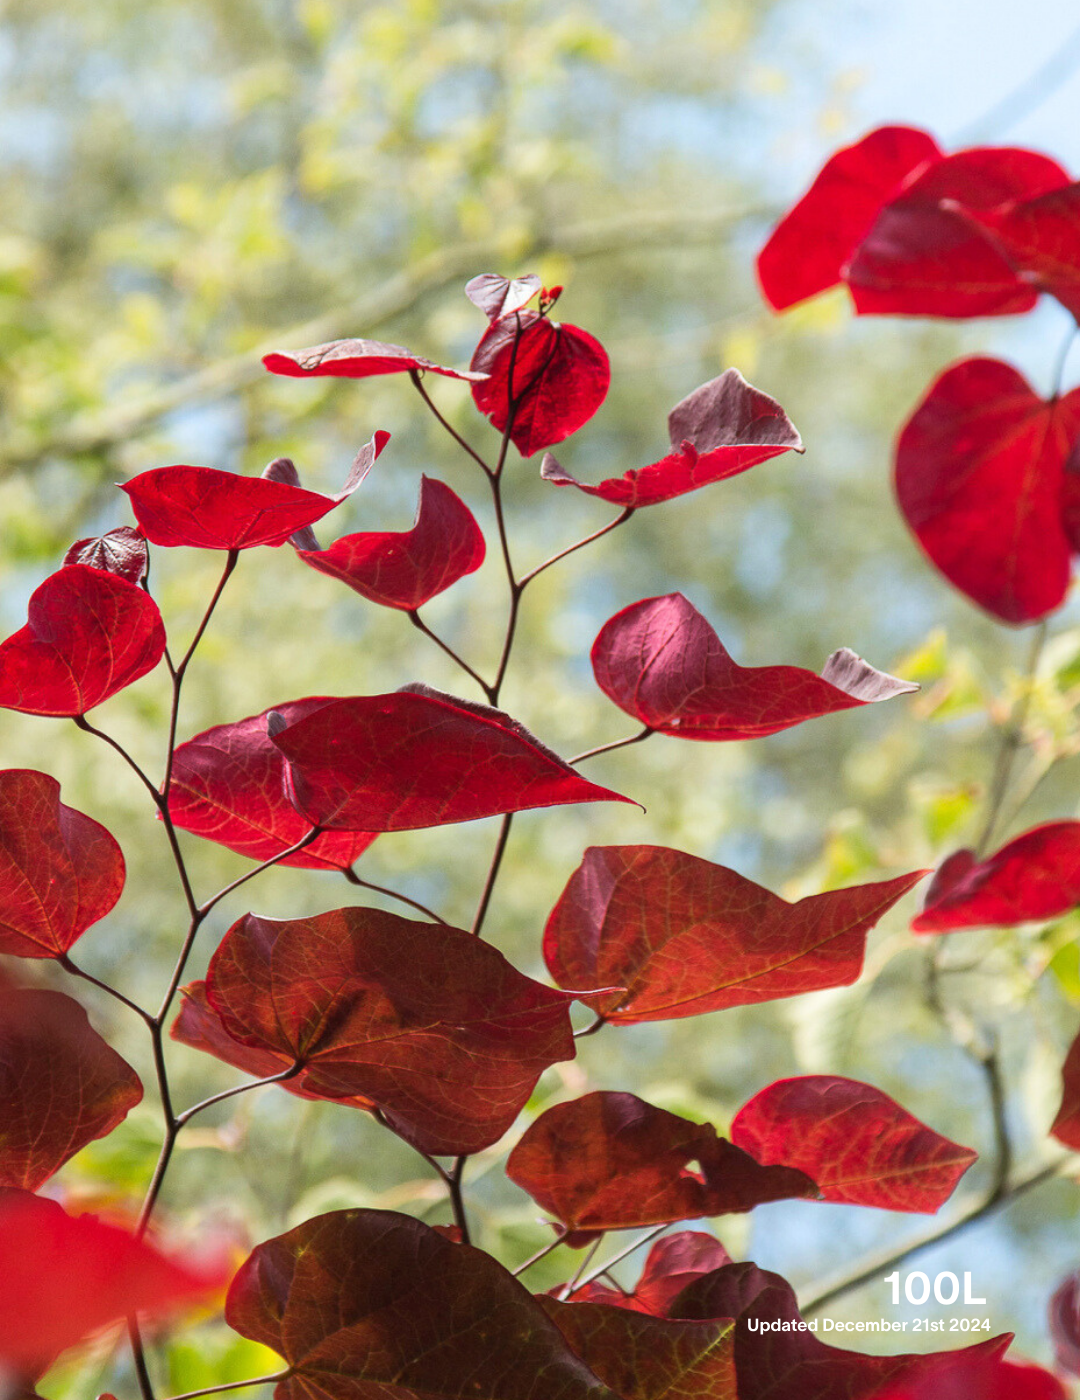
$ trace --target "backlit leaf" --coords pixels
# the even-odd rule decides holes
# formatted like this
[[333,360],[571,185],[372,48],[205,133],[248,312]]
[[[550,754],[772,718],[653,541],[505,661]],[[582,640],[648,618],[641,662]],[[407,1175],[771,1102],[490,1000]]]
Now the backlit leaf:
[[76,541],[68,550],[63,562],[64,566],[83,564],[117,575],[134,584],[140,583],[147,573],[149,556],[146,539],[139,530],[123,525],[101,535]]
[[333,341],[295,351],[272,352],[263,357],[263,365],[269,372],[290,377],[326,376],[356,378],[414,371],[429,372],[456,379],[477,382],[486,376],[470,371],[459,371],[437,364],[398,345],[373,340],[353,338]]
[[541,290],[541,280],[535,273],[511,280],[496,274],[480,274],[466,283],[465,294],[492,322],[523,308]]
[[1032,286],[1057,298],[1075,317],[1080,316],[1080,183],[1071,183],[1034,198],[984,212],[977,217],[1004,251],[1010,262]]
[[574,1303],[601,1303],[659,1317],[667,1316],[670,1305],[682,1290],[698,1277],[732,1261],[723,1246],[714,1236],[698,1231],[677,1231],[660,1239],[651,1247],[638,1282],[632,1291],[626,1292],[612,1287],[597,1279],[574,1291],[567,1301]]

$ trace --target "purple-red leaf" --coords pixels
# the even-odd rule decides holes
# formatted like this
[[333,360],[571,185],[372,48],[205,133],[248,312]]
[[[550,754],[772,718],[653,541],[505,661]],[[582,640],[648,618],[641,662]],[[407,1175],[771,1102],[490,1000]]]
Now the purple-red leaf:
[[669,414],[669,433],[673,452],[657,462],[593,486],[580,482],[565,472],[551,454],[546,454],[541,464],[541,477],[559,486],[570,485],[618,506],[634,508],[660,503],[741,472],[789,450],[805,451],[799,434],[777,401],[747,383],[737,369],[729,369],[682,400]]
[[861,973],[867,933],[881,916],[926,873],[919,871],[890,881],[825,892],[791,904],[730,869],[669,848],[646,846],[589,847],[548,919],[544,937],[544,957],[555,983],[566,988],[604,987],[616,989],[581,997],[608,1021],[627,1023],[684,1017],[854,982]]
[[977,219],[1000,246],[1010,262],[1030,285],[1055,297],[1076,317],[1080,317],[1080,183],[1071,183],[1035,198],[981,213]]
[[470,371],[459,371],[437,364],[398,345],[365,339],[342,339],[294,351],[273,352],[263,357],[263,365],[269,372],[290,377],[325,376],[359,378],[414,371],[431,372],[456,379],[477,382],[486,376]]
[[6,987],[0,987],[0,1186],[35,1190],[87,1143],[110,1133],[142,1098],[142,1086],[135,1072],[92,1028],[81,1005],[64,994],[49,990]]
[[640,601],[622,610],[603,626],[590,653],[597,683],[614,703],[654,731],[689,739],[715,741],[762,737],[812,718],[919,689],[916,685],[880,672],[845,647],[831,655],[821,676],[791,665],[744,668],[734,662],[707,621],[680,592]]
[[947,1200],[978,1154],[935,1133],[877,1088],[845,1078],[823,1075],[780,1080],[760,1092],[741,1108],[731,1127],[732,1141],[763,1163],[792,1166],[813,1177],[824,1200],[901,1211],[933,1213]]
[[973,357],[949,368],[937,379],[900,434],[896,450],[895,483],[900,508],[926,555],[950,582],[973,601],[1004,622],[1021,625],[1042,618],[1062,604],[1068,586],[1071,554],[1080,542],[1077,521],[1068,518],[1074,493],[1066,463],[1080,435],[1080,389],[1048,402],[1037,397],[1017,370],[998,360]]
[[507,1161],[507,1175],[569,1229],[588,1231],[637,1227],[748,1210],[769,1200],[817,1196],[816,1184],[800,1170],[760,1165],[752,1156],[718,1136],[713,1125],[695,1123],[655,1107],[632,1094],[598,1091],[547,1110],[528,1128]]
[[376,1102],[399,1133],[428,1153],[472,1153],[492,1144],[505,1132],[526,1102],[543,1068],[574,1055],[568,1008],[572,996],[547,988],[518,972],[494,948],[460,929],[407,920],[388,912],[352,906],[303,919],[275,921],[248,914],[231,928],[210,962],[205,997],[230,1036],[245,1045],[281,1055],[305,1068],[304,1088],[330,1098],[362,1096]]
[[0,772],[0,953],[33,958],[57,957],[67,952],[82,933],[112,910],[124,887],[125,867],[121,849],[109,832],[96,821],[60,802],[60,784],[53,778],[39,771],[14,769]]
[[732,1262],[722,1244],[712,1235],[690,1230],[675,1232],[658,1240],[649,1251],[638,1283],[630,1293],[595,1280],[573,1291],[568,1301],[575,1303],[599,1303],[666,1318],[671,1304],[681,1291],[698,1277]]
[[492,322],[478,344],[470,368],[481,373],[482,381],[473,385],[472,393],[477,406],[499,431],[505,430],[512,414],[509,436],[525,458],[570,436],[593,416],[605,399],[611,378],[607,354],[596,339],[578,327],[553,322],[535,312],[526,311]]
[[425,475],[422,480],[415,522],[411,531],[357,533],[340,538],[325,551],[300,549],[300,557],[314,569],[339,579],[364,597],[383,605],[412,612],[463,576],[479,568],[485,557],[485,540],[473,516],[457,495],[446,485]]
[[541,279],[535,274],[528,274],[520,278],[510,280],[496,274],[480,274],[466,283],[465,295],[493,322],[523,308],[541,290]]
[[63,565],[85,564],[103,571],[115,574],[133,584],[139,584],[147,573],[149,557],[146,539],[138,529],[122,525],[102,535],[77,541],[69,549],[63,560]]
[[391,435],[378,431],[356,457],[342,491],[330,496],[300,488],[296,470],[290,459],[275,459],[258,478],[210,468],[182,465],[168,466],[143,472],[121,487],[129,496],[141,530],[153,544],[169,547],[185,546],[219,550],[234,550],[283,545],[290,536],[319,520],[348,497],[364,479]]
[[464,821],[524,809],[603,800],[631,801],[585,780],[506,713],[419,686],[384,695],[348,698],[327,704],[275,734],[273,740],[293,769],[296,802],[311,821],[331,829],[404,830]]
[[417,1219],[387,1211],[348,1210],[320,1216],[258,1246],[232,1281],[226,1305],[226,1321],[240,1334],[278,1351],[289,1365],[289,1377],[275,1389],[275,1400],[356,1400],[377,1395],[403,1400],[580,1400],[613,1400],[611,1394],[574,1354],[536,1300],[486,1252],[452,1242]]
[[[276,712],[290,725],[337,701],[328,697],[310,697],[277,705],[264,713],[206,730],[175,749],[169,809],[176,825],[259,862],[270,859],[301,840],[312,826],[293,807],[285,792],[286,763],[268,733],[268,716]],[[335,831],[322,833],[311,844],[280,862],[284,865],[317,869],[348,869],[375,838],[375,833],[362,831]]]
[[1062,1102],[1050,1130],[1051,1134],[1066,1146],[1074,1150],[1080,1150],[1080,1033],[1069,1048],[1062,1072],[1063,1084]]
[[73,717],[81,716],[158,665],[167,640],[158,608],[145,591],[121,577],[83,564],[67,565],[46,579],[30,598],[27,624],[0,644],[0,707],[40,715]]

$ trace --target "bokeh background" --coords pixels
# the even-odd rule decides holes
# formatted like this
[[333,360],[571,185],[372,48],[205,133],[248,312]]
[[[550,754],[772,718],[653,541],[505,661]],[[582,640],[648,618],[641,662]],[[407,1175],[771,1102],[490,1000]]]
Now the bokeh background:
[[[483,324],[460,290],[474,272],[533,272],[567,287],[558,314],[598,335],[612,359],[612,390],[599,415],[558,453],[573,474],[596,481],[661,456],[670,405],[731,364],[786,405],[809,449],[655,510],[547,574],[528,595],[505,707],[563,754],[630,732],[592,682],[587,648],[607,616],[642,596],[683,589],[742,663],[820,665],[841,644],[924,684],[920,697],[816,722],[754,744],[701,746],[659,738],[594,763],[589,776],[636,796],[649,809],[566,808],[517,821],[487,932],[523,969],[539,974],[542,923],[587,844],[657,842],[722,862],[790,897],[931,864],[978,833],[999,729],[1022,695],[1029,636],[998,627],[957,596],[921,559],[894,507],[890,440],[938,370],[964,352],[1004,354],[1046,391],[1067,324],[1061,308],[960,326],[852,318],[840,291],[777,319],[763,305],[752,278],[755,249],[831,150],[886,120],[928,126],[944,145],[1026,143],[1080,168],[1080,32],[1064,0],[978,1],[743,0],[400,0],[386,4],[315,0],[9,0],[0,10],[0,610],[5,633],[23,624],[27,597],[74,539],[130,520],[115,483],[151,466],[183,461],[256,474],[275,455],[292,455],[309,485],[333,490],[374,428],[395,435],[364,487],[322,529],[323,541],[357,529],[408,527],[422,470],[443,477],[490,527],[483,479],[439,431],[404,379],[288,381],[264,374],[258,355],[347,334],[388,338],[445,363],[466,363]],[[1000,1042],[1017,1170],[1044,1159],[1064,1052],[1080,1019],[1079,921],[949,939],[946,1019],[925,1003],[926,947],[908,933],[909,901],[872,936],[868,975],[854,988],[689,1021],[604,1031],[543,1080],[529,1112],[592,1087],[623,1088],[724,1129],[745,1097],[781,1075],[830,1071],[875,1082],[938,1129],[985,1152],[959,1193],[976,1200],[990,1179],[993,1137],[985,1080],[962,1041]],[[400,616],[368,604],[281,549],[245,556],[203,645],[184,702],[182,736],[305,694],[374,693],[417,679],[469,695],[468,682]],[[422,1163],[359,1115],[265,1089],[206,1116],[184,1134],[162,1204],[181,1236],[223,1227],[252,1242],[326,1209],[360,1203],[448,1218]],[[104,821],[121,840],[131,873],[123,902],[78,948],[85,967],[148,1002],[159,996],[184,920],[144,793],[113,755],[68,724],[6,714],[0,730],[0,761],[53,772],[67,801]],[[971,1272],[996,1331],[1015,1330],[1025,1353],[1047,1362],[1046,1298],[1080,1257],[1077,1187],[1065,1176],[926,1254],[912,1267]],[[794,1203],[713,1224],[731,1251],[787,1275],[806,1297],[929,1227],[929,1221]],[[1077,811],[1080,614],[1072,603],[1055,620],[1030,697],[1011,831]],[[467,925],[496,833],[489,823],[381,838],[362,859],[363,877],[405,890]],[[601,504],[542,484],[535,459],[511,463],[510,505],[517,558],[527,566],[606,520]],[[151,1103],[64,1169],[62,1187],[88,1203],[138,1197],[155,1160],[160,1127]],[[533,1205],[500,1177],[504,1146],[472,1164],[469,1197],[485,1245],[515,1264],[546,1239]],[[505,600],[497,557],[424,611],[429,622],[488,670],[498,649]],[[334,877],[273,870],[216,912],[190,971],[199,975],[219,933],[249,907],[280,918],[359,900],[358,892]],[[258,1350],[209,1321],[176,1338],[162,1355],[173,1391],[260,1372]],[[154,553],[153,586],[174,637],[188,636],[211,592],[221,560],[185,550]],[[156,673],[94,715],[154,772],[160,771],[168,697]],[[147,1046],[109,1000],[78,988],[96,1023],[151,1080]],[[224,1067],[176,1046],[171,1055],[181,1103],[234,1081]],[[239,856],[187,839],[199,890],[209,893],[246,868]],[[830,1304],[835,1317],[910,1316],[877,1281]],[[432,386],[443,412],[479,445],[492,439],[460,384]],[[563,1278],[558,1254],[530,1278],[539,1287]]]

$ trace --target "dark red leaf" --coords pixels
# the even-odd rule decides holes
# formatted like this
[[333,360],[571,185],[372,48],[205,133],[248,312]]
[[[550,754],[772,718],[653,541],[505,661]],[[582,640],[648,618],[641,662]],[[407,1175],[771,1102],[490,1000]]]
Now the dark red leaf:
[[1021,922],[1053,918],[1080,903],[1080,821],[1063,821],[1044,824],[1020,835],[981,862],[968,850],[955,851],[938,870],[927,893],[923,912],[912,921],[911,928],[918,933],[943,933],[960,928],[1015,925]]
[[30,598],[27,625],[0,644],[0,707],[33,714],[71,717],[84,714],[155,667],[165,650],[165,632],[157,606],[144,590],[116,575],[82,564],[65,566],[45,580]]
[[761,737],[812,718],[917,690],[918,686],[878,671],[845,647],[831,655],[820,677],[796,666],[740,667],[732,659],[707,621],[680,592],[640,601],[622,610],[603,626],[590,653],[597,683],[613,702],[636,719],[658,732],[689,739],[715,741]]
[[456,379],[477,382],[486,376],[469,371],[459,371],[437,364],[398,345],[365,339],[342,339],[290,352],[273,352],[263,357],[263,364],[269,372],[290,377],[326,376],[356,378],[414,371],[431,372]]
[[497,274],[481,274],[471,279],[465,288],[465,294],[492,322],[523,308],[541,289],[541,280],[536,274],[528,274],[520,278],[509,280]]
[[604,987],[616,989],[581,997],[607,1020],[626,1023],[684,1017],[854,982],[861,974],[867,931],[926,872],[914,872],[891,881],[826,892],[790,904],[732,870],[673,849],[650,846],[590,847],[549,917],[544,936],[544,957],[555,983],[566,988]]
[[897,444],[895,480],[900,509],[930,561],[970,599],[1004,622],[1017,624],[1037,620],[1061,605],[1068,587],[1070,553],[1080,542],[1065,520],[1066,461],[1080,434],[1080,389],[1049,403],[1038,398],[1015,368],[995,359],[971,358],[952,366],[939,377],[902,431]]
[[195,1301],[223,1284],[219,1269],[201,1269],[163,1255],[148,1242],[91,1215],[71,1217],[55,1202],[20,1191],[0,1192],[0,1372],[31,1382],[46,1371],[58,1354],[105,1325],[133,1313],[160,1316]]
[[1035,198],[983,212],[976,216],[980,224],[987,229],[1025,281],[1037,289],[1055,296],[1075,317],[1080,317],[1080,184],[1072,183]]
[[[891,1383],[931,1379],[960,1364],[977,1365],[998,1359],[1010,1340],[1007,1334],[961,1349],[938,1353],[890,1355],[867,1355],[826,1345],[802,1325],[793,1291],[784,1279],[748,1263],[730,1264],[692,1283],[673,1303],[673,1316],[690,1319],[735,1317],[735,1356],[739,1400],[869,1400]],[[978,1391],[964,1400],[983,1400]]]
[[899,190],[912,173],[941,158],[941,151],[928,133],[911,127],[882,127],[831,157],[801,200],[779,223],[759,255],[757,269],[763,293],[775,310],[782,310],[839,283],[845,268],[880,211]]
[[[277,705],[264,713],[207,730],[175,749],[169,810],[176,825],[259,862],[272,858],[302,839],[311,826],[295,809],[285,793],[286,764],[268,733],[268,715],[278,713],[289,725],[337,701],[329,697],[310,697]],[[282,861],[283,865],[319,869],[348,869],[376,837],[372,832],[333,831],[320,834],[312,844]]]
[[128,494],[141,529],[153,544],[169,547],[185,546],[221,550],[283,545],[292,535],[315,522],[341,503],[360,485],[391,435],[378,431],[356,457],[342,491],[330,496],[300,488],[295,467],[289,459],[275,459],[260,477],[249,477],[210,468],[182,465],[162,467],[139,474],[121,488]]
[[139,584],[148,571],[149,554],[146,540],[139,530],[124,525],[97,537],[81,539],[70,547],[63,561],[64,566],[83,564],[117,575],[134,584]]
[[38,771],[14,769],[0,772],[0,953],[33,958],[57,957],[66,952],[89,926],[105,916],[117,902],[124,885],[125,869],[122,851],[110,833],[96,821],[59,801],[60,785],[51,777]]
[[593,486],[580,482],[565,472],[550,453],[545,455],[541,467],[541,477],[559,486],[572,485],[587,493],[623,507],[637,508],[666,501],[716,481],[730,477],[789,450],[805,451],[799,434],[777,401],[748,384],[737,369],[729,369],[682,400],[669,414],[669,433],[673,452],[660,461]]
[[682,1290],[698,1277],[731,1262],[726,1250],[714,1236],[697,1231],[679,1231],[658,1240],[649,1251],[640,1279],[632,1292],[624,1292],[595,1280],[573,1292],[568,1301],[575,1303],[601,1303],[659,1317],[667,1316],[670,1305]]
[[598,1091],[547,1110],[528,1128],[507,1161],[507,1175],[570,1230],[621,1229],[750,1210],[755,1205],[784,1198],[817,1196],[816,1184],[799,1170],[761,1166],[753,1157],[718,1136],[713,1125],[695,1123],[655,1107],[632,1094]]
[[1065,1278],[1054,1293],[1049,1303],[1049,1324],[1054,1346],[1056,1367],[1074,1376],[1080,1376],[1080,1272],[1073,1272]]
[[1052,1135],[1065,1145],[1075,1150],[1080,1150],[1080,1033],[1069,1048],[1062,1072],[1063,1082],[1062,1102],[1050,1131]]
[[470,368],[486,377],[471,389],[477,406],[500,432],[506,429],[511,401],[515,404],[509,437],[525,458],[570,436],[593,416],[605,399],[611,378],[608,358],[599,341],[578,327],[553,321],[526,310],[491,323],[474,353]]
[[449,1241],[417,1219],[386,1211],[350,1210],[321,1215],[257,1247],[234,1279],[226,1303],[226,1320],[240,1334],[278,1351],[290,1366],[290,1377],[276,1387],[275,1400],[354,1400],[375,1395],[404,1400],[570,1400],[612,1400],[610,1393],[572,1352],[538,1303],[502,1266],[481,1250]]
[[339,539],[325,551],[300,549],[300,557],[313,568],[338,579],[363,596],[381,605],[412,611],[482,565],[485,555],[485,540],[473,516],[457,495],[446,485],[425,475],[422,480],[415,522],[411,531],[355,533]]
[[815,1075],[778,1081],[757,1094],[741,1108],[731,1127],[732,1141],[763,1163],[794,1167],[813,1177],[826,1201],[913,1212],[934,1213],[949,1197],[978,1154],[937,1134],[874,1086],[835,1076]]
[[35,1190],[87,1143],[110,1133],[142,1098],[142,1086],[135,1072],[92,1028],[80,1004],[64,994],[46,989],[0,988],[0,1186]]
[[572,996],[547,988],[517,972],[494,948],[460,929],[407,920],[385,911],[352,907],[302,919],[275,921],[248,914],[231,928],[210,962],[206,984],[207,999],[228,1034],[243,1044],[303,1063],[304,1088],[330,1098],[363,1096],[377,1103],[400,1134],[429,1154],[472,1153],[492,1144],[506,1131],[525,1103],[544,1067],[575,1056],[568,1009]]
[[272,740],[295,770],[296,801],[311,821],[332,829],[405,830],[471,820],[500,813],[579,802],[629,799],[588,782],[504,712],[417,686],[385,695],[350,698],[328,703],[274,735]]

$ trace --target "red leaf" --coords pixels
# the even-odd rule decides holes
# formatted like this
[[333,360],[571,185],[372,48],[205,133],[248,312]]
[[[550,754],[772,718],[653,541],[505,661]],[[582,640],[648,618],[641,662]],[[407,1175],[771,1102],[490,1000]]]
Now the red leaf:
[[875,1087],[845,1078],[823,1075],[780,1080],[758,1093],[741,1108],[731,1127],[732,1141],[763,1163],[792,1166],[813,1177],[824,1200],[901,1211],[933,1213],[946,1201],[978,1154],[935,1133]]
[[227,1033],[241,1043],[303,1063],[305,1088],[328,1098],[362,1096],[375,1101],[401,1134],[425,1152],[440,1154],[474,1153],[496,1141],[513,1122],[547,1065],[574,1057],[567,994],[551,990],[517,972],[493,947],[458,929],[411,921],[380,910],[352,907],[302,919],[273,921],[249,913],[231,928],[209,964],[205,994]]
[[466,283],[465,294],[493,322],[523,308],[541,290],[541,280],[536,274],[529,274],[517,279],[509,280],[497,274],[480,274]]
[[459,371],[439,365],[400,346],[368,339],[341,339],[294,351],[273,352],[263,357],[263,364],[269,372],[290,377],[326,376],[356,378],[415,371],[435,373],[456,379],[477,382],[486,376],[468,371]]
[[62,568],[45,580],[30,598],[27,625],[0,644],[0,707],[33,714],[70,717],[84,714],[155,667],[165,650],[165,633],[157,606],[142,589],[120,577],[81,563]]
[[1020,1362],[1009,1362],[996,1357],[981,1355],[973,1356],[960,1352],[955,1361],[946,1360],[936,1371],[918,1374],[874,1394],[874,1400],[1003,1400],[1070,1400],[1067,1391],[1053,1374],[1036,1365]]
[[660,461],[593,486],[580,482],[565,472],[550,453],[545,455],[541,467],[541,477],[559,486],[572,485],[587,493],[623,507],[637,508],[666,501],[716,481],[730,477],[789,450],[805,451],[799,434],[777,401],[748,384],[737,369],[729,369],[682,400],[669,414],[669,433],[673,452]]
[[221,1284],[219,1273],[196,1269],[182,1261],[169,1259],[147,1242],[135,1239],[128,1231],[88,1215],[71,1217],[56,1202],[18,1191],[0,1193],[0,1369],[31,1382],[43,1373],[59,1353],[107,1324],[132,1313],[159,1316],[198,1299]]
[[147,574],[149,555],[146,540],[139,530],[123,525],[97,537],[81,539],[70,547],[63,561],[64,566],[83,564],[114,574],[138,585]]
[[[739,1400],[869,1400],[889,1384],[939,1376],[960,1364],[976,1365],[997,1359],[1011,1340],[1007,1334],[958,1350],[929,1354],[867,1355],[826,1345],[802,1325],[793,1292],[785,1280],[748,1262],[723,1267],[691,1284],[672,1305],[675,1317],[690,1318],[735,1317],[735,1356]],[[975,1391],[964,1398],[970,1400],[981,1394]]]
[[275,1388],[275,1400],[356,1400],[362,1396],[394,1396],[396,1400],[539,1400],[613,1400],[610,1393],[572,1352],[536,1300],[488,1254],[464,1244],[452,1243],[418,1220],[388,1211],[348,1210],[320,1216],[258,1246],[233,1280],[226,1303],[226,1320],[238,1332],[279,1352],[290,1366],[290,1377]]
[[596,339],[576,326],[556,323],[531,311],[522,311],[493,322],[482,337],[470,365],[485,377],[471,389],[477,406],[500,432],[506,428],[511,401],[515,404],[510,437],[521,454],[527,458],[543,448],[564,440],[590,419],[605,399],[611,378],[607,354]]
[[273,741],[294,768],[298,804],[314,823],[333,829],[404,830],[471,820],[500,813],[579,802],[628,799],[586,781],[506,713],[417,686],[386,695],[350,698],[328,703],[274,735]]
[[981,862],[968,850],[954,852],[939,868],[929,888],[922,913],[911,922],[912,930],[921,933],[944,933],[960,928],[1015,925],[1023,922],[1053,918],[1080,903],[1080,821],[1062,821],[1044,824],[1020,835]]
[[926,132],[910,127],[882,127],[832,156],[798,204],[781,220],[759,255],[757,269],[763,293],[774,309],[783,310],[838,283],[849,260],[871,228],[878,213],[900,189],[912,173],[941,158],[939,147]]
[[[261,863],[300,841],[311,826],[295,809],[285,793],[286,764],[267,731],[268,714],[277,713],[291,724],[337,701],[328,697],[310,697],[277,705],[270,711],[204,731],[176,749],[170,791],[170,813],[177,826]],[[318,869],[348,869],[375,838],[375,833],[338,831],[321,833],[312,844],[282,861],[282,865]]]
[[1080,316],[1080,185],[1074,182],[1035,198],[980,213],[975,217],[1003,249],[1008,259],[1030,285],[1054,296],[1076,317]]
[[14,769],[0,772],[0,953],[24,957],[43,958],[63,955],[88,927],[105,916],[118,900],[124,886],[125,870],[121,849],[105,827],[59,801],[60,785],[51,777],[38,771]]
[[753,1157],[718,1136],[713,1125],[695,1123],[655,1107],[632,1094],[598,1091],[547,1110],[527,1129],[507,1161],[507,1175],[570,1230],[620,1229],[744,1211],[764,1202],[793,1197],[815,1197],[815,1183],[797,1169],[763,1167]]
[[580,997],[608,1020],[623,1023],[679,1018],[854,982],[860,976],[868,930],[926,872],[917,872],[889,881],[822,893],[790,904],[730,869],[669,848],[646,846],[589,847],[547,921],[543,951],[550,974],[559,986],[616,988]]
[[142,1085],[132,1068],[93,1030],[80,1004],[59,991],[7,987],[0,990],[0,1186],[35,1190],[87,1143],[110,1133],[142,1098]]
[[1074,1376],[1080,1376],[1080,1273],[1075,1272],[1067,1275],[1052,1296],[1049,1306],[1049,1323],[1054,1346],[1056,1366]]
[[1061,1105],[1049,1132],[1065,1145],[1075,1150],[1080,1150],[1080,1034],[1071,1045],[1063,1066],[1063,1092]]
[[332,496],[301,489],[295,467],[289,459],[275,459],[260,477],[249,477],[210,468],[182,465],[162,467],[142,473],[121,487],[129,496],[142,532],[154,544],[168,547],[185,546],[221,550],[283,545],[290,536],[317,521],[347,498],[360,485],[391,435],[378,431],[356,457],[342,491]]
[[365,598],[386,606],[413,611],[465,575],[479,569],[485,557],[485,540],[471,512],[449,486],[423,475],[414,527],[408,532],[376,532],[352,534],[339,539],[325,551],[300,549],[299,556],[316,570],[340,579]]
[[650,1250],[636,1287],[629,1293],[609,1287],[596,1280],[573,1292],[568,1301],[574,1303],[601,1303],[659,1317],[667,1316],[670,1305],[682,1290],[698,1277],[731,1262],[726,1250],[714,1236],[697,1231],[679,1231],[658,1240]]
[[683,738],[714,741],[761,737],[812,718],[918,690],[918,686],[878,671],[846,648],[832,654],[821,676],[793,666],[741,668],[729,656],[711,626],[681,593],[642,600],[622,610],[603,626],[590,653],[597,684],[617,706],[655,731]]
[[1080,389],[1049,403],[1038,398],[1016,370],[1001,361],[975,357],[958,363],[942,373],[904,428],[897,443],[895,477],[899,506],[929,560],[965,595],[1005,623],[1025,623],[1046,616],[1062,603],[1068,585],[1070,552],[1080,543],[1064,519],[1067,457],[1080,435]]

